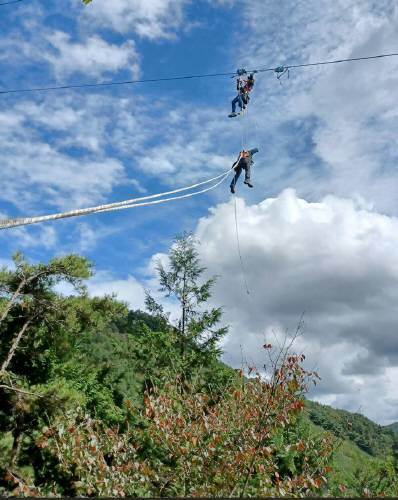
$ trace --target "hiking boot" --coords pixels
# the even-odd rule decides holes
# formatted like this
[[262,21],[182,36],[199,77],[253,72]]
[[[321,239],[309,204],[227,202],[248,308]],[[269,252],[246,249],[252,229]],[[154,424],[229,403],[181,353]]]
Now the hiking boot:
[[232,194],[235,194],[235,188],[232,184],[230,187],[230,189]]
[[244,184],[246,184],[248,187],[253,188],[253,186],[250,181],[246,181],[245,179]]
[[235,117],[238,115],[234,112],[230,114],[229,113],[228,117]]

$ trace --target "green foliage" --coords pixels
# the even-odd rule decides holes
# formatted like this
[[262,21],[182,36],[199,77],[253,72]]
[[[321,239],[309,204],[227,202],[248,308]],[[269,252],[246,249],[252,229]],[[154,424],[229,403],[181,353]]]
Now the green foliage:
[[[205,365],[207,360],[217,357],[220,352],[218,348],[218,343],[227,332],[227,328],[217,328],[216,326],[220,321],[222,314],[221,308],[214,308],[204,311],[203,306],[211,298],[211,289],[215,282],[215,277],[201,282],[202,276],[206,269],[200,266],[199,256],[193,236],[189,234],[185,234],[175,239],[169,254],[169,262],[167,270],[159,260],[157,268],[159,274],[160,290],[167,297],[171,297],[179,303],[180,309],[180,318],[177,323],[181,356],[185,362],[185,370],[186,374],[199,358],[196,354],[193,359],[187,353],[190,347],[194,347],[196,351],[202,353],[201,365]],[[153,298],[147,293],[146,306],[151,313],[162,319],[166,319],[161,305],[157,304]]]
[[398,434],[398,422],[396,422],[387,426],[385,426],[386,429],[391,430],[395,433]]
[[83,280],[91,276],[91,264],[84,258],[74,255],[53,259],[47,264],[29,264],[20,253],[13,256],[15,266],[13,270],[2,269],[0,273],[0,354],[1,363],[0,368],[0,378],[4,378],[6,371],[11,371],[23,376],[28,372],[31,377],[38,376],[37,382],[50,370],[54,360],[54,328],[63,316],[62,302],[53,291],[54,287],[61,282],[70,283],[78,293],[83,294],[85,290]]
[[343,439],[347,439],[355,443],[361,449],[372,456],[381,457],[394,453],[398,443],[398,437],[394,435],[392,430],[374,423],[370,420],[362,415],[357,413],[351,413],[343,410],[339,410],[313,402],[308,401],[307,405],[309,417],[315,424],[331,432],[337,437]]
[[[51,496],[122,496],[260,495],[283,496],[331,495],[358,496],[397,494],[397,473],[395,460],[385,456],[395,454],[396,442],[391,429],[382,428],[362,417],[308,402],[304,411],[303,397],[309,380],[317,374],[305,372],[301,367],[302,357],[283,355],[266,382],[249,370],[249,379],[221,363],[217,343],[227,330],[217,326],[221,318],[221,308],[205,309],[215,279],[202,281],[204,270],[200,265],[195,241],[188,234],[177,239],[170,252],[170,267],[158,266],[161,290],[179,302],[182,314],[176,325],[170,324],[168,313],[148,295],[147,306],[149,312],[130,311],[113,297],[88,298],[83,282],[91,275],[91,263],[74,255],[52,260],[46,264],[29,264],[19,253],[14,257],[15,269],[0,270],[0,367],[5,366],[0,384],[0,495]],[[78,293],[64,298],[54,288],[62,281],[70,283]]]
[[326,464],[332,451],[327,437],[313,437],[298,430],[299,415],[304,407],[300,394],[305,388],[305,379],[311,375],[300,367],[298,357],[292,362],[283,364],[274,384],[266,384],[257,377],[248,381],[240,375],[234,375],[234,381],[219,398],[199,391],[195,385],[188,385],[179,378],[164,386],[161,391],[153,390],[145,396],[145,405],[142,409],[127,405],[132,414],[139,413],[140,425],[122,430],[118,428],[107,429],[101,421],[91,419],[80,411],[69,414],[67,419],[45,428],[36,442],[42,452],[53,459],[50,477],[62,473],[62,480],[57,480],[58,494],[78,496],[94,495],[98,496],[127,495],[154,496],[203,496],[308,494],[321,491],[326,484]]
[[337,466],[330,482],[329,489],[330,493],[335,496],[353,497],[362,496],[372,496],[395,497],[398,495],[398,470],[397,463],[392,458],[384,459],[378,459],[366,458],[366,459],[356,463],[353,470],[353,473],[349,476]]

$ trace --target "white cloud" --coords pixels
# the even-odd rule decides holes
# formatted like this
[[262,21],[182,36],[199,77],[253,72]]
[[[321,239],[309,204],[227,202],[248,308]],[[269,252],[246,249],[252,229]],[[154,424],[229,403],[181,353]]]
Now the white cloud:
[[74,73],[79,73],[96,78],[98,78],[107,73],[114,73],[120,70],[127,70],[133,78],[138,78],[139,74],[139,57],[133,41],[129,40],[120,45],[109,43],[97,35],[89,37],[83,42],[72,42],[70,35],[60,31],[55,31],[50,33],[45,37],[49,45],[48,49],[37,54],[37,58],[45,61],[49,63],[57,79],[68,77]]
[[143,286],[132,276],[128,276],[128,279],[112,279],[112,276],[105,272],[100,272],[88,283],[88,291],[91,296],[100,296],[109,295],[113,293],[116,294],[118,299],[127,303],[131,309],[144,309],[145,294]]
[[[97,161],[83,158],[76,159],[65,154],[47,144],[31,141],[20,143],[16,137],[11,143],[3,144],[3,152],[2,167],[4,171],[2,177],[3,193],[2,197],[4,201],[9,201],[21,208],[35,206],[37,210],[44,206],[52,205],[61,208],[67,208],[72,209],[76,207],[89,206],[102,199],[105,194],[111,192],[114,186],[121,182],[123,178],[123,167],[119,161],[113,159]],[[18,149],[18,156],[13,153],[12,148]]]
[[12,203],[25,211],[41,211],[49,205],[58,208],[69,209],[96,204],[108,196],[118,185],[131,186],[135,192],[141,193],[145,190],[134,177],[139,169],[134,161],[126,168],[119,159],[109,154],[108,148],[112,147],[118,153],[128,152],[128,157],[135,154],[130,142],[134,136],[134,147],[139,148],[149,133],[147,127],[142,124],[147,119],[131,106],[131,100],[95,95],[80,95],[58,96],[55,101],[50,95],[36,101],[27,100],[19,101],[11,108],[0,109],[0,140],[3,199]]
[[[29,230],[25,227],[17,227],[12,229],[12,236],[9,229],[0,230],[0,241],[8,242],[12,241],[18,251],[23,250],[28,251],[37,248],[52,250],[59,244],[58,236],[54,227],[45,226],[41,227],[34,227]],[[0,213],[0,220],[8,219],[7,214]],[[4,261],[7,265],[13,262],[5,258]],[[0,263],[2,260],[0,257]]]
[[172,37],[177,29],[187,24],[184,20],[183,9],[190,0],[114,0],[110,2],[106,0],[97,0],[86,8],[84,17],[87,24],[92,23],[109,28],[121,33],[133,32],[141,37],[151,39],[159,39]]
[[14,269],[15,267],[14,263],[11,259],[3,258],[0,257],[0,267],[5,267],[9,269]]
[[[97,247],[98,241],[114,232],[114,228],[106,226],[102,227],[91,225],[87,221],[76,222],[76,229],[74,237],[74,247],[77,248],[79,253],[85,253],[93,251]],[[76,243],[76,236],[78,237],[78,241]]]
[[30,31],[23,36],[18,32],[10,33],[8,37],[0,42],[0,46],[4,53],[12,54],[6,58],[2,58],[10,65],[19,66],[33,61],[37,63],[46,63],[57,80],[64,80],[75,74],[78,74],[98,80],[104,77],[110,76],[114,77],[115,73],[122,71],[126,72],[132,78],[138,78],[140,74],[140,58],[134,40],[127,40],[121,44],[109,42],[97,34],[74,40],[71,35],[63,31],[47,29],[33,25]]
[[142,160],[142,167],[145,173],[165,180],[170,184],[184,185],[196,181],[204,180],[226,171],[234,162],[241,147],[240,130],[232,126],[227,120],[227,110],[217,109],[203,107],[196,111],[188,104],[180,104],[171,110],[167,107],[162,107],[157,120],[163,125],[159,127],[162,132],[162,142],[149,150]]
[[323,379],[317,396],[348,406],[348,399],[352,400],[351,406],[363,404],[378,381],[387,392],[380,395],[377,407],[367,406],[363,411],[372,418],[383,421],[388,414],[397,420],[398,414],[389,401],[396,395],[386,381],[392,379],[385,370],[398,368],[398,347],[396,341],[396,298],[398,294],[398,261],[396,250],[398,243],[398,219],[367,210],[352,201],[329,196],[318,203],[310,203],[298,198],[293,190],[285,190],[278,198],[266,200],[256,205],[246,205],[242,199],[237,198],[240,241],[250,296],[245,293],[237,251],[233,202],[222,204],[211,210],[209,217],[201,219],[196,232],[201,241],[200,253],[209,273],[221,276],[215,289],[214,302],[225,306],[225,320],[233,326],[224,347],[226,360],[237,366],[241,360],[240,344],[245,352],[261,365],[259,350],[265,334],[273,342],[271,331],[295,330],[301,314],[305,311],[306,324],[305,335],[297,347],[306,351],[311,367],[315,362]]

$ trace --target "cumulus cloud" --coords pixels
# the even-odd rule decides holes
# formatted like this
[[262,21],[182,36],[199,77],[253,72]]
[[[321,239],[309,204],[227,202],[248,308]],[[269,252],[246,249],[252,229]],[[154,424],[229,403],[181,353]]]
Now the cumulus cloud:
[[143,286],[132,276],[130,276],[126,279],[113,279],[109,273],[103,272],[98,272],[94,279],[89,282],[88,287],[89,294],[92,296],[101,296],[113,294],[116,294],[118,299],[127,303],[131,309],[144,309],[145,294]]
[[[211,210],[208,217],[201,219],[196,232],[202,243],[199,248],[204,263],[211,274],[219,274],[221,277],[215,290],[214,301],[225,306],[232,330],[224,346],[226,361],[238,366],[241,360],[241,345],[248,356],[261,365],[259,346],[265,338],[275,344],[275,338],[295,329],[301,314],[305,312],[306,326],[304,335],[296,347],[305,350],[311,364],[316,363],[323,380],[316,397],[329,397],[328,401],[342,402],[351,399],[353,405],[357,404],[359,388],[364,402],[369,387],[374,387],[376,381],[385,385],[389,376],[386,370],[398,368],[398,349],[396,341],[396,299],[398,292],[398,259],[396,253],[398,242],[398,220],[367,209],[350,200],[329,196],[317,203],[310,203],[297,197],[295,190],[287,189],[278,196],[254,205],[246,205],[242,199],[237,198],[237,207],[241,248],[250,295],[246,296],[237,250],[233,202],[222,204]],[[383,412],[393,413],[388,400],[393,395],[390,391],[381,397],[378,408],[368,407],[363,409],[372,418],[383,419]]]
[[74,40],[70,34],[60,30],[38,29],[33,25],[32,31],[22,37],[19,33],[9,34],[8,38],[0,42],[1,47],[5,53],[12,53],[7,59],[8,64],[19,65],[32,62],[48,64],[50,70],[57,80],[63,80],[73,75],[78,74],[98,79],[114,74],[120,71],[124,71],[133,78],[138,78],[140,74],[140,58],[134,40],[127,40],[121,44],[109,42],[97,34]]
[[184,21],[183,8],[190,0],[114,0],[111,2],[104,0],[98,0],[87,7],[85,12],[86,22],[94,23],[121,33],[133,32],[143,38],[154,39],[170,38],[174,35],[176,30],[182,26]]
[[[123,167],[119,161],[113,159],[97,161],[83,158],[77,159],[64,154],[47,144],[31,141],[27,141],[22,144],[16,139],[4,146],[2,185],[4,191],[2,197],[3,201],[8,201],[21,208],[46,206],[50,205],[61,208],[71,208],[85,206],[95,203],[107,193],[111,192],[114,186],[123,180]],[[12,147],[20,148],[17,156],[13,154]]]
[[235,160],[241,146],[240,135],[240,130],[230,127],[229,123],[222,119],[222,108],[217,109],[204,107],[198,110],[188,104],[182,104],[175,106],[172,110],[167,106],[162,107],[157,120],[164,125],[161,129],[162,139],[161,143],[147,150],[147,154],[142,160],[142,167],[145,173],[165,180],[170,184],[177,184],[181,185],[193,181],[204,180],[221,173],[229,168]]
[[97,35],[93,35],[82,42],[72,42],[70,35],[60,31],[55,31],[50,33],[45,37],[49,45],[48,49],[37,54],[37,57],[49,63],[57,79],[65,78],[75,73],[79,73],[97,78],[109,72],[114,73],[120,70],[127,70],[133,78],[138,78],[139,74],[139,57],[133,41],[129,40],[120,45],[113,44],[106,41]]
[[0,148],[2,152],[2,173],[3,199],[22,209],[33,209],[42,211],[44,207],[72,208],[82,206],[88,206],[102,200],[121,184],[133,187],[134,191],[141,193],[144,189],[135,178],[135,163],[130,167],[126,168],[120,159],[109,154],[108,148],[111,146],[122,153],[130,141],[129,155],[134,154],[131,147],[131,137],[134,136],[134,146],[139,148],[145,139],[147,132],[137,108],[133,109],[130,100],[95,95],[81,96],[71,95],[60,97],[55,101],[49,96],[43,99],[19,101],[11,107],[6,105],[0,111]]
[[[22,227],[13,229],[13,238],[14,244],[17,244],[19,249],[30,249],[37,248],[49,250],[53,250],[57,245],[59,243],[56,231],[54,227],[45,226],[45,227],[36,228],[30,231]],[[2,231],[1,237],[7,238],[7,232]]]

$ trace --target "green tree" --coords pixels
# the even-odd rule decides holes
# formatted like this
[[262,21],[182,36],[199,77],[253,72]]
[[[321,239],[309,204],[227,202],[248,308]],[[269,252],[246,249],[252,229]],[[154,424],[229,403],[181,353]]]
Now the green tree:
[[[169,262],[167,269],[159,260],[157,268],[159,274],[160,290],[167,297],[177,301],[180,308],[180,316],[177,322],[176,327],[178,334],[181,357],[185,363],[185,368],[191,366],[201,358],[200,353],[206,358],[216,357],[220,352],[217,345],[219,340],[227,333],[227,327],[217,328],[222,315],[222,308],[205,309],[204,304],[211,298],[211,289],[215,282],[215,277],[202,281],[202,276],[206,269],[200,265],[199,256],[196,246],[197,242],[191,234],[184,234],[175,239],[169,254]],[[165,316],[162,307],[147,292],[146,303],[147,309],[153,314],[161,317]],[[191,350],[196,351],[194,357],[188,355]]]
[[15,269],[1,268],[0,275],[0,393],[2,403],[0,413],[0,430],[12,431],[11,465],[17,462],[24,432],[29,428],[33,427],[38,415],[47,409],[49,412],[54,400],[54,393],[45,395],[33,393],[26,388],[27,382],[44,380],[54,356],[52,329],[48,326],[55,323],[57,317],[62,316],[62,309],[53,290],[54,286],[62,282],[67,282],[80,292],[84,290],[82,280],[89,277],[91,273],[91,266],[84,258],[73,255],[53,259],[47,264],[29,264],[21,254],[15,254],[14,259]]
[[[291,356],[283,359],[269,382],[264,382],[259,375],[248,380],[241,372],[235,375],[235,384],[227,388],[221,398],[216,401],[206,393],[198,393],[192,385],[188,387],[178,379],[145,396],[145,408],[138,410],[143,424],[122,432],[118,429],[107,429],[101,421],[95,421],[73,411],[45,430],[36,443],[54,461],[52,467],[62,473],[63,480],[58,494],[76,496],[211,496],[307,496],[325,492],[332,450],[331,436],[311,436],[308,431],[298,429],[300,415],[304,407],[303,394],[315,373],[305,371],[301,366],[304,357]],[[138,408],[129,407],[133,414]]]
[[[48,264],[29,264],[21,254],[16,254],[13,258],[15,266],[14,270],[2,268],[0,272],[0,355],[2,360],[0,364],[0,381],[6,379],[8,370],[13,368],[12,363],[19,346],[29,332],[40,327],[45,327],[50,317],[54,321],[56,315],[62,313],[62,309],[57,307],[56,295],[53,290],[56,285],[62,282],[70,283],[78,292],[84,291],[83,280],[91,276],[91,266],[86,259],[75,255],[52,259]],[[8,386],[2,385],[3,389],[12,389]]]

